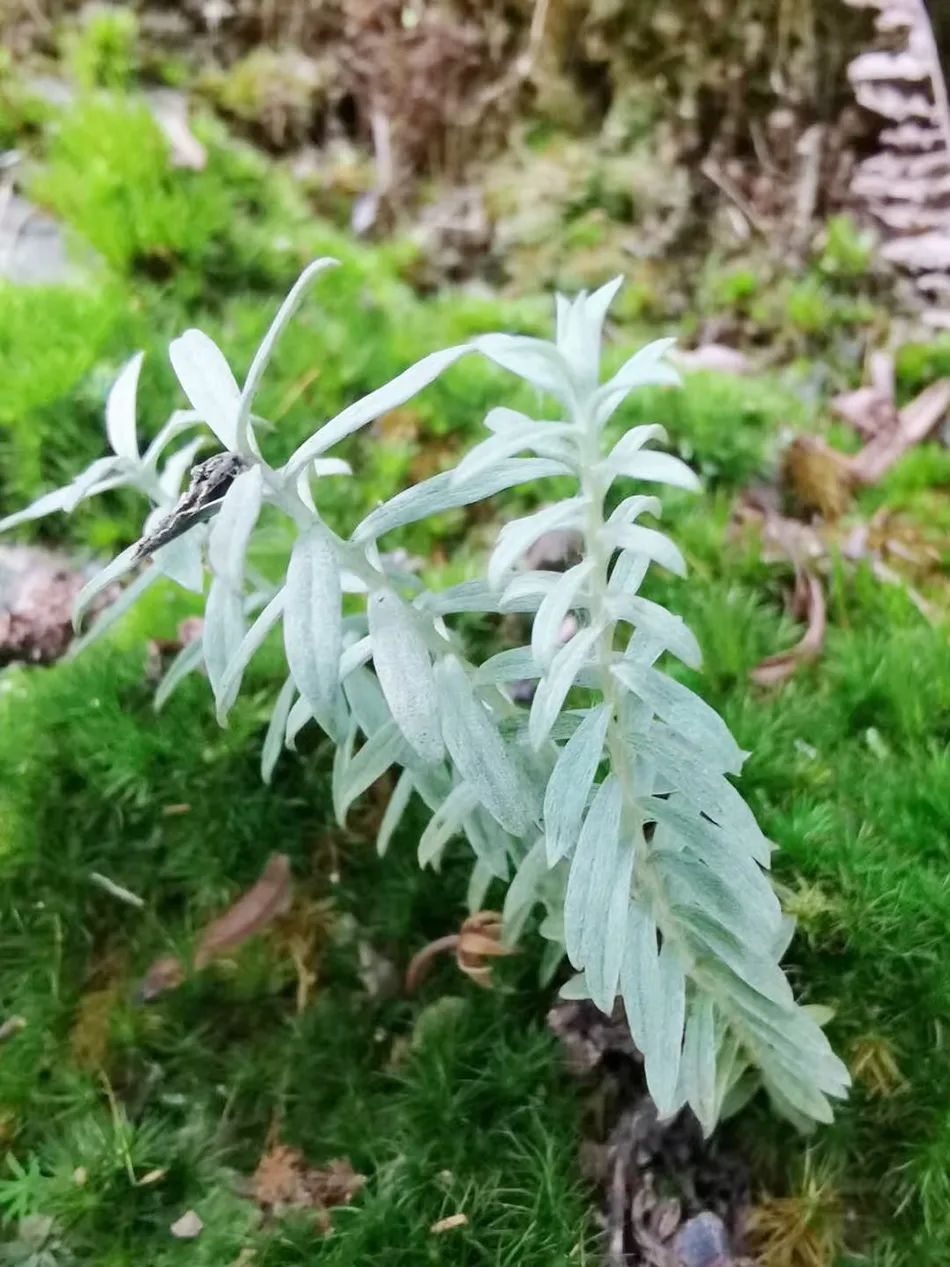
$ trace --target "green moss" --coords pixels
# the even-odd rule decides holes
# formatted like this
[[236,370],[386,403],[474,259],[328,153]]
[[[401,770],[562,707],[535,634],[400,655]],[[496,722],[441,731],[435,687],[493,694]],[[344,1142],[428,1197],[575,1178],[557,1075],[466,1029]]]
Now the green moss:
[[[214,726],[206,682],[194,677],[155,719],[144,674],[144,641],[170,635],[190,607],[170,590],[156,592],[106,646],[46,673],[5,673],[0,689],[0,1012],[26,1019],[0,1063],[0,1132],[14,1161],[0,1177],[6,1237],[21,1215],[50,1216],[79,1263],[222,1264],[251,1247],[264,1267],[383,1262],[549,1267],[594,1253],[575,1163],[578,1104],[541,1022],[547,1001],[533,986],[538,950],[530,936],[492,994],[479,993],[442,964],[417,999],[367,996],[359,978],[361,940],[402,968],[413,950],[459,923],[467,875],[456,853],[438,877],[416,871],[414,819],[381,864],[359,830],[342,834],[327,820],[328,745],[308,731],[265,790],[257,776],[258,747],[276,686],[273,658],[263,653],[227,731]],[[750,686],[749,669],[802,634],[785,608],[790,575],[762,562],[756,542],[727,535],[734,493],[770,469],[783,427],[810,428],[831,385],[822,365],[779,377],[688,374],[683,390],[637,394],[610,425],[662,421],[674,448],[703,471],[708,493],[667,499],[667,521],[690,561],[691,584],[650,576],[647,590],[684,613],[707,652],[703,674],[682,676],[716,703],[751,756],[744,784],[778,849],[775,869],[801,927],[790,957],[797,988],[834,1006],[833,1039],[850,1058],[869,1035],[886,1044],[904,1080],[887,1094],[859,1079],[853,1098],[810,1148],[841,1190],[857,1260],[893,1267],[942,1267],[947,1240],[950,1092],[939,1028],[950,1009],[946,969],[950,684],[944,628],[928,626],[899,586],[881,586],[868,569],[838,570],[828,583],[830,628],[824,655],[775,693]],[[204,172],[177,172],[142,106],[99,92],[61,119],[37,188],[104,260],[94,290],[0,287],[0,505],[5,512],[102,451],[102,406],[113,372],[137,347],[145,347],[140,426],[148,435],[180,399],[165,357],[168,340],[190,324],[208,330],[227,351],[239,379],[286,288],[309,257],[334,253],[345,265],[322,282],[280,344],[259,402],[276,426],[262,440],[276,459],[333,412],[431,349],[495,327],[537,333],[549,328],[548,298],[500,299],[458,290],[423,299],[410,285],[418,259],[405,243],[365,246],[315,220],[279,169],[200,121],[210,160]],[[381,424],[346,445],[358,481],[325,481],[320,506],[338,527],[480,436],[485,409],[500,402],[535,411],[540,402],[471,356],[410,405],[398,444]],[[275,936],[266,935],[146,1009],[131,1002],[135,983],[157,954],[189,951],[201,926],[255,879],[272,847],[288,852],[301,897],[324,908],[314,1000],[298,1015],[294,967]],[[863,309],[847,292],[859,259],[842,225],[803,281],[764,287],[753,268],[732,264],[710,282],[715,300],[787,338],[784,304],[791,294],[796,349],[830,345]],[[326,1240],[292,1215],[262,1227],[234,1178],[252,1171],[274,1124],[316,1164],[348,1155],[369,1183]],[[928,532],[946,529],[947,454],[930,444],[916,448],[859,500],[863,516],[885,505]],[[478,566],[496,525],[457,512],[401,536],[433,572],[455,580]],[[736,1128],[759,1173],[780,1193],[800,1175],[801,1144],[755,1106]],[[77,546],[109,550],[134,536],[141,508],[113,499],[41,528]],[[611,369],[653,332],[636,324],[661,309],[662,280],[642,267],[641,284],[612,333]],[[91,996],[106,991],[101,1073],[79,1059],[75,1030]],[[940,341],[901,352],[897,369],[906,394],[945,371]],[[143,896],[142,911],[120,904],[89,880],[95,870]],[[191,1206],[206,1223],[197,1242],[174,1242],[168,1226]],[[502,518],[553,494],[550,482],[497,501]],[[592,267],[591,240],[556,263],[566,276]],[[461,1209],[467,1227],[435,1237],[430,1224]],[[499,637],[491,620],[467,626],[486,648]],[[579,238],[603,225],[587,213],[574,219]],[[160,1183],[134,1185],[132,1173],[165,1170]]]
[[137,69],[138,20],[135,12],[124,6],[108,4],[91,5],[81,17],[78,28],[68,30],[64,38],[66,62],[77,83],[84,88],[106,88],[116,90],[128,87]]
[[832,216],[825,227],[818,265],[822,273],[830,278],[846,282],[865,277],[871,265],[875,247],[875,237],[872,232],[860,228],[849,215]]
[[[123,312],[121,296],[114,286],[100,285],[96,290],[63,285],[22,288],[10,283],[0,283],[0,369],[4,384],[0,408],[0,506],[5,512],[35,494],[49,472],[56,471],[66,478],[91,450],[82,440],[80,386],[106,348]],[[97,442],[101,447],[102,423],[97,424]]]
[[31,194],[69,222],[111,265],[124,272],[136,267],[153,270],[170,270],[182,259],[198,266],[230,224],[230,208],[224,192],[196,173],[172,173],[167,144],[144,104],[111,96],[92,96],[76,104],[62,117],[50,147],[46,168],[33,179]]
[[[578,1110],[526,971],[504,974],[505,989],[489,994],[463,984],[449,966],[436,972],[418,1000],[367,995],[359,980],[358,946],[364,941],[402,966],[409,951],[458,924],[466,877],[456,855],[440,877],[418,873],[410,824],[383,863],[359,836],[337,837],[321,814],[328,801],[329,751],[320,743],[307,759],[282,762],[273,791],[261,787],[253,771],[268,688],[244,702],[226,734],[213,725],[201,681],[193,681],[159,718],[151,716],[140,651],[122,649],[148,632],[165,633],[176,612],[158,600],[114,644],[43,675],[8,675],[0,707],[0,868],[4,881],[0,982],[4,1010],[26,1020],[0,1071],[0,1099],[12,1158],[0,1182],[0,1206],[11,1219],[42,1213],[57,1220],[79,1262],[172,1261],[220,1263],[255,1245],[263,1263],[359,1264],[392,1247],[397,1262],[472,1263],[518,1262],[541,1267],[565,1260],[588,1236],[585,1202],[574,1160]],[[128,1002],[135,980],[156,955],[189,946],[196,929],[252,881],[275,845],[290,854],[300,896],[325,904],[316,1002],[297,1014],[293,964],[272,937],[258,941],[147,1008]],[[312,1215],[261,1228],[252,1205],[235,1194],[233,1172],[251,1173],[277,1120],[283,1137],[319,1165],[345,1155],[369,1180],[363,1197],[336,1217],[333,1237],[314,1241]],[[79,1063],[78,1017],[90,1017],[106,989],[101,1071]],[[171,1243],[167,1227],[189,1207],[206,1223],[193,1251]],[[144,897],[143,911],[123,905],[90,882],[92,871],[105,874]],[[431,1223],[461,1209],[470,1224],[444,1240],[430,1236]],[[158,1168],[163,1177],[144,1187],[133,1181]],[[103,1090],[103,1074],[118,1097],[112,1108]],[[462,991],[450,1009],[442,997],[447,988]]]

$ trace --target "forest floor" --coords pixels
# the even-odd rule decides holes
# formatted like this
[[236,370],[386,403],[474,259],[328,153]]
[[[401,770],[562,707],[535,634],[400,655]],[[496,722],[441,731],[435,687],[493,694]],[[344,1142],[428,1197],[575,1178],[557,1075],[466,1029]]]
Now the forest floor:
[[[586,1103],[544,1021],[555,991],[538,985],[539,940],[531,934],[482,991],[446,960],[408,997],[400,984],[410,956],[464,918],[465,860],[450,852],[440,874],[417,869],[412,814],[382,860],[371,847],[384,787],[340,830],[329,811],[330,745],[309,730],[263,786],[258,749],[277,682],[275,658],[259,657],[227,731],[217,728],[204,680],[190,677],[160,713],[153,708],[155,662],[195,606],[172,587],[157,590],[100,646],[49,668],[11,667],[0,675],[0,1086],[0,1259],[13,1263],[151,1265],[547,1267],[598,1262],[596,1203],[577,1159]],[[947,650],[950,453],[936,438],[915,445],[874,482],[847,490],[823,450],[798,441],[799,462],[781,458],[796,435],[854,454],[861,437],[831,413],[832,397],[860,384],[865,351],[884,340],[892,317],[870,246],[849,221],[833,221],[793,270],[749,252],[705,257],[677,314],[668,311],[662,271],[634,261],[609,335],[612,360],[660,332],[696,344],[708,330],[727,331],[748,355],[742,371],[688,369],[683,390],[634,396],[618,422],[663,421],[672,447],[703,475],[705,493],[668,499],[668,526],[689,560],[689,582],[649,582],[696,631],[706,664],[689,682],[722,711],[748,758],[742,788],[777,848],[774,874],[799,928],[786,962],[800,996],[834,1009],[827,1031],[854,1073],[854,1091],[832,1125],[803,1140],[756,1101],[722,1132],[755,1173],[755,1252],[771,1267],[944,1267],[950,1242],[950,972],[950,666]],[[496,290],[479,281],[432,284],[431,261],[409,236],[368,243],[314,211],[287,166],[235,138],[209,113],[192,122],[207,157],[200,171],[177,167],[136,86],[78,89],[65,110],[5,70],[0,85],[1,143],[27,155],[26,195],[63,229],[76,273],[48,283],[0,281],[0,516],[73,474],[102,451],[102,400],[115,371],[135,349],[147,351],[139,399],[142,429],[154,432],[178,402],[166,354],[168,340],[191,324],[213,335],[240,377],[280,298],[309,259],[331,253],[343,263],[285,334],[259,400],[278,447],[292,448],[317,422],[432,349],[493,328],[545,334],[553,321],[547,283],[590,284],[615,273],[614,224],[598,210],[590,171],[542,258],[526,249]],[[320,507],[341,528],[408,481],[436,471],[477,438],[486,408],[511,401],[501,378],[471,359],[349,447],[357,479]],[[269,929],[145,1003],[138,987],[158,957],[189,954],[201,930],[255,882],[274,850],[290,857],[294,903]],[[473,575],[518,494],[479,519],[460,511],[408,532],[400,543],[441,583]],[[138,535],[138,507],[118,496],[18,535],[84,558],[106,556]],[[771,687],[752,671],[802,638],[787,532],[802,533],[826,604],[826,629],[812,611],[813,655]],[[899,404],[950,372],[950,340],[916,340],[895,357]],[[472,618],[471,639],[499,644],[509,632]],[[536,161],[556,165],[568,142],[554,135]]]

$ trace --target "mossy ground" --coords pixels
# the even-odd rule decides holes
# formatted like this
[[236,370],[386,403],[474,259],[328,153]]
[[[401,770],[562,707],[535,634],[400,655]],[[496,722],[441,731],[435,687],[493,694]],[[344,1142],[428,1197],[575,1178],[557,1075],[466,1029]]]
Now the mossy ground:
[[[29,1216],[52,1217],[51,1262],[97,1264],[439,1264],[526,1267],[594,1261],[593,1221],[575,1158],[581,1107],[544,1028],[534,941],[498,971],[499,988],[481,993],[444,964],[413,1000],[366,984],[366,947],[401,970],[414,949],[459,924],[466,878],[457,856],[436,876],[416,870],[412,822],[380,862],[358,823],[341,833],[328,814],[329,749],[313,738],[282,759],[272,788],[258,781],[258,750],[276,677],[264,656],[226,732],[215,727],[204,683],[193,678],[157,717],[145,673],[144,640],[170,635],[189,605],[170,591],[153,598],[105,645],[49,671],[9,671],[0,682],[0,1014],[26,1020],[0,1055],[0,1130],[7,1155],[0,1186],[9,1261],[33,1261],[16,1228]],[[773,694],[749,686],[748,669],[798,636],[783,604],[790,573],[762,562],[756,540],[727,531],[733,494],[773,468],[783,430],[821,427],[829,388],[857,373],[846,352],[865,311],[853,278],[828,265],[826,253],[782,290],[799,360],[776,377],[691,376],[683,392],[633,400],[622,422],[658,418],[708,482],[702,499],[670,498],[670,526],[686,548],[692,580],[667,594],[695,629],[708,659],[699,684],[752,754],[742,784],[778,849],[775,872],[801,925],[789,959],[801,995],[836,1008],[830,1033],[857,1073],[854,1094],[833,1125],[804,1143],[757,1105],[733,1128],[772,1195],[793,1197],[772,1240],[798,1221],[833,1261],[904,1267],[945,1264],[950,1234],[950,1089],[944,1028],[950,1009],[946,946],[950,921],[950,673],[945,626],[928,624],[900,585],[883,586],[865,566],[832,561],[825,654]],[[418,260],[405,244],[355,245],[339,229],[315,222],[284,173],[204,121],[211,160],[203,173],[174,172],[146,113],[120,93],[88,90],[64,121],[33,134],[36,194],[99,252],[86,286],[0,288],[0,512],[71,474],[100,450],[102,401],[113,371],[138,346],[148,351],[141,392],[142,427],[156,428],[176,399],[164,348],[189,323],[217,337],[240,375],[281,296],[308,258],[330,252],[343,260],[281,342],[260,406],[277,424],[265,443],[284,451],[329,413],[430,349],[488,328],[546,329],[548,301],[453,290],[423,298],[413,286]],[[358,479],[327,491],[327,512],[339,525],[470,442],[489,403],[514,403],[511,385],[472,358],[350,450]],[[156,955],[187,951],[198,929],[255,879],[272,849],[290,854],[298,892],[297,917],[318,968],[304,1009],[287,934],[266,934],[147,1007],[132,1002],[133,986]],[[304,1216],[263,1223],[239,1186],[276,1133],[318,1165],[345,1155],[369,1182],[324,1239]],[[946,535],[947,454],[931,446],[911,453],[857,509],[896,508],[916,532]],[[446,578],[475,565],[493,524],[456,514],[406,535],[404,543]],[[81,550],[107,552],[137,533],[136,506],[118,498],[34,530]],[[744,317],[752,292],[733,272],[706,279],[707,302]],[[942,345],[906,351],[899,368],[909,391],[948,358]],[[196,1241],[174,1241],[168,1226],[191,1207],[206,1225]],[[612,332],[614,358],[644,335],[638,310]],[[97,871],[143,897],[142,910],[125,905],[90,881]],[[438,1236],[430,1225],[461,1210],[469,1224]],[[833,257],[854,260],[839,230]],[[519,504],[499,499],[499,520]]]

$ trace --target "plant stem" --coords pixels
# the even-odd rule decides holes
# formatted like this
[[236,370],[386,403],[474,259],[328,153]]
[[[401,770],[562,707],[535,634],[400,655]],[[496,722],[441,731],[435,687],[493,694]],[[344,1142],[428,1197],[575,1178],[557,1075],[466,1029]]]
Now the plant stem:
[[620,783],[623,799],[623,818],[630,830],[637,831],[642,827],[643,817],[631,782],[620,719],[620,693],[610,666],[613,656],[614,623],[607,609],[608,568],[611,554],[605,543],[606,527],[603,508],[606,491],[598,468],[601,455],[599,437],[592,418],[580,409],[578,416],[580,435],[580,484],[585,503],[584,542],[584,555],[595,562],[590,584],[590,614],[592,622],[602,628],[596,643],[597,668],[602,697],[610,710],[607,731],[607,744],[612,770]]

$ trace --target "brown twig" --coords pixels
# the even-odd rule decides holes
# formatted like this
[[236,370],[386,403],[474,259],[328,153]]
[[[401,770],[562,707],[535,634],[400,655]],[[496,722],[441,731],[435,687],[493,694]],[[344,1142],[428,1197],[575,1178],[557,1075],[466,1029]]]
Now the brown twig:
[[432,962],[441,952],[457,949],[460,938],[459,933],[444,936],[429,943],[414,955],[410,962],[405,977],[405,988],[407,993],[414,993]]

